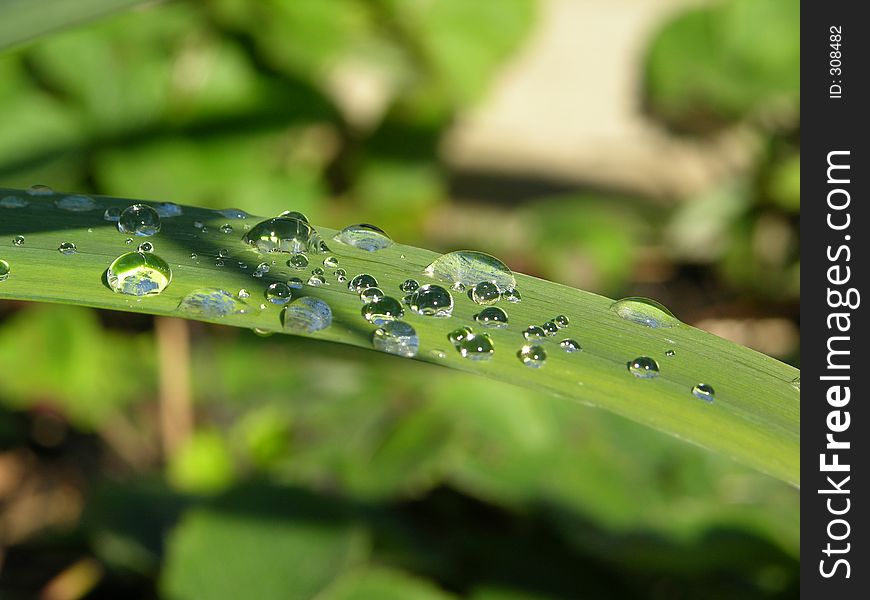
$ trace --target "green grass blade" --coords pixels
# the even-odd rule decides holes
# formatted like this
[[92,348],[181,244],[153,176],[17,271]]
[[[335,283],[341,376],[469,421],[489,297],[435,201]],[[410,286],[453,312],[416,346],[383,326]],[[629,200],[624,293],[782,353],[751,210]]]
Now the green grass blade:
[[0,0],[0,51],[15,46],[50,32],[74,26],[103,17],[113,12],[131,7],[137,4],[142,4],[145,0]]
[[[790,384],[800,371],[774,359],[686,325],[656,329],[626,321],[610,310],[612,299],[524,275],[516,275],[523,301],[517,304],[499,303],[511,316],[508,329],[488,330],[497,349],[491,360],[475,362],[460,357],[446,337],[449,331],[466,324],[480,330],[472,316],[482,308],[456,292],[454,317],[443,319],[405,314],[420,336],[418,359],[530,387],[600,407],[726,455],[799,486],[799,390]],[[164,219],[160,234],[126,243],[127,237],[102,218],[104,208],[129,206],[130,199],[97,198],[98,208],[81,213],[58,209],[53,202],[62,196],[30,196],[19,190],[0,190],[0,202],[9,197],[27,199],[28,207],[0,208],[0,257],[12,266],[8,278],[0,283],[0,298],[65,303],[150,314],[184,316],[176,310],[182,297],[203,286],[237,292],[241,287],[250,291],[249,312],[212,320],[226,325],[281,331],[280,308],[271,304],[260,310],[266,285],[293,276],[307,277],[323,255],[313,255],[308,271],[296,272],[284,266],[287,254],[259,255],[242,244],[243,226],[258,223],[259,218],[229,219],[212,210],[185,206],[183,215]],[[400,298],[399,284],[407,278],[426,279],[422,271],[438,254],[399,244],[377,252],[364,252],[330,240],[337,230],[316,227],[350,277],[363,272],[374,275],[387,294]],[[104,282],[104,273],[113,259],[147,239],[155,244],[155,252],[172,266],[173,282],[159,295],[140,298],[113,293]],[[313,337],[371,349],[373,326],[360,317],[361,300],[327,273],[328,286],[306,287],[300,293],[324,299],[333,309],[333,325]],[[541,369],[526,368],[517,357],[525,327],[545,322],[560,313],[570,317],[570,326],[542,342],[549,355]],[[627,370],[627,361],[643,355],[655,358],[662,370],[656,379],[635,379]],[[704,382],[717,390],[713,403],[700,400],[691,395],[692,386]],[[569,354],[559,348],[558,341],[566,337],[577,339],[584,350]],[[251,274],[261,261],[279,260],[263,278],[254,278]],[[57,251],[62,242],[75,242],[79,251],[66,257]],[[222,247],[231,252],[225,266],[216,266],[215,258]],[[192,225],[199,220],[209,228],[205,235]],[[235,228],[231,234],[222,233],[220,227],[227,222]],[[15,235],[26,237],[22,245],[12,243]],[[443,359],[434,357],[437,349],[447,354]]]

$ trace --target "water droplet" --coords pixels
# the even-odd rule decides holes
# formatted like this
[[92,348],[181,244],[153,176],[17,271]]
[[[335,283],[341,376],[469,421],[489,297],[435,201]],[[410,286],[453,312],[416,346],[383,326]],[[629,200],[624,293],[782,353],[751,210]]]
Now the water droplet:
[[149,241],[148,241],[141,243],[137,248],[139,252],[152,252],[154,249],[154,245]]
[[293,211],[287,210],[289,211],[283,211],[279,216],[279,217],[295,219],[299,220],[305,223],[309,223],[309,219],[302,213],[297,211]]
[[390,247],[393,243],[392,239],[382,230],[374,225],[366,224],[356,224],[346,227],[333,237],[335,240],[343,244],[351,246],[368,252],[377,251]]
[[171,202],[157,203],[154,207],[160,218],[170,218],[177,217],[183,214],[181,206]]
[[628,368],[633,376],[644,379],[657,377],[659,373],[659,367],[656,361],[649,357],[641,356],[627,363]]
[[420,287],[419,282],[413,279],[406,279],[400,286],[400,290],[406,293],[410,293],[416,290]]
[[528,326],[527,329],[523,331],[523,337],[527,340],[540,338],[544,338],[546,335],[546,333],[542,327],[538,326]]
[[665,356],[670,357],[672,357],[676,355],[676,354],[675,350],[671,349],[670,349],[666,351],[665,352]]
[[265,296],[268,301],[274,304],[285,305],[291,300],[291,289],[288,284],[281,282],[273,282],[265,289]]
[[203,229],[204,225],[204,224],[202,221],[196,220],[193,223],[193,227],[197,229]]
[[481,312],[474,316],[474,319],[485,327],[498,328],[506,327],[508,323],[508,315],[503,309],[493,306],[482,309]]
[[0,199],[0,207],[5,208],[21,208],[25,207],[29,205],[29,203],[26,199],[14,196],[7,196]]
[[218,251],[218,257],[225,258],[229,257],[230,254],[228,249],[226,248],[220,248]]
[[385,296],[384,292],[380,288],[376,287],[369,287],[371,288],[366,288],[359,292],[360,299],[364,302],[374,302]]
[[97,204],[91,197],[84,195],[70,195],[57,200],[55,204],[58,208],[69,211],[78,212],[88,211],[97,208]]
[[118,230],[122,233],[130,233],[140,236],[150,236],[159,232],[161,227],[160,217],[156,210],[149,206],[141,204],[136,204],[128,207],[122,211],[117,224]]
[[190,254],[190,258],[193,260],[195,260],[198,258],[198,254],[195,252],[191,252]]
[[250,215],[242,210],[234,208],[228,208],[215,211],[226,218],[235,219],[245,219]]
[[238,292],[237,294],[238,298],[243,299],[249,298],[250,296],[250,292],[244,288],[241,288]]
[[467,287],[472,286],[484,281],[494,283],[500,292],[516,287],[516,279],[508,267],[500,260],[490,255],[481,252],[471,251],[456,251],[440,256],[424,269],[424,274],[439,280],[454,283],[459,283]]
[[404,315],[404,310],[398,300],[388,296],[384,296],[375,301],[367,303],[362,307],[361,314],[367,320],[377,325],[382,325],[387,322],[399,319]]
[[118,222],[120,218],[121,213],[121,209],[118,207],[109,207],[104,211],[103,218],[105,221],[114,222]]
[[521,302],[522,298],[520,292],[515,288],[509,289],[502,292],[502,299],[512,303],[517,303]]
[[294,300],[283,309],[282,316],[283,327],[291,332],[299,334],[310,334],[328,328],[332,322],[332,311],[326,302],[317,298],[306,296]]
[[261,278],[270,271],[270,265],[264,262],[259,264],[258,264],[256,268],[252,274],[253,277],[257,278]]
[[461,357],[471,360],[487,360],[491,358],[494,353],[494,346],[491,339],[488,334],[484,333],[478,334],[471,333],[458,341],[455,345]]
[[226,223],[222,225],[221,224],[220,231],[225,234],[229,234],[233,233],[234,229],[233,228],[230,224]]
[[544,331],[547,336],[554,336],[558,331],[558,327],[555,322],[549,321],[542,324],[541,327]]
[[469,326],[464,326],[451,331],[447,336],[448,340],[455,345],[473,334],[473,330]]
[[171,270],[168,264],[161,258],[153,253],[130,252],[122,255],[115,259],[107,270],[107,283],[115,292],[137,296],[141,296],[161,293],[171,281]]
[[317,268],[312,269],[312,274],[318,276],[323,276],[325,273],[324,269],[319,267],[315,267]]
[[365,274],[360,274],[351,279],[348,283],[348,289],[358,293],[367,288],[374,287],[378,287],[378,282],[373,276],[363,273]]
[[496,303],[500,298],[500,292],[497,286],[491,282],[485,281],[477,284],[471,289],[471,300],[477,304],[484,305],[488,305]]
[[680,321],[662,305],[654,300],[638,297],[629,297],[614,302],[610,308],[623,319],[652,328],[667,328],[679,325]]
[[0,258],[0,282],[4,281],[8,278],[11,268],[8,262]]
[[287,285],[292,289],[302,289],[303,285],[303,281],[297,277],[290,277],[287,281]]
[[706,402],[713,402],[714,398],[715,392],[713,387],[707,384],[703,383],[699,383],[692,388],[692,392],[693,396]]
[[466,287],[463,283],[459,282],[456,282],[452,284],[451,288],[453,291],[460,292],[465,292],[466,288]]
[[800,377],[797,377],[790,382],[792,386],[793,387],[799,391],[800,391]]
[[181,301],[178,306],[179,311],[191,316],[206,318],[219,318],[229,315],[242,313],[246,312],[247,305],[227,291],[214,288],[202,288],[189,293]]
[[565,352],[572,353],[577,352],[582,350],[581,346],[576,340],[568,338],[561,341],[560,346]]
[[46,185],[37,184],[32,186],[26,190],[26,194],[33,196],[45,196],[54,194],[54,190],[50,187]]
[[442,360],[446,358],[447,356],[446,352],[442,350],[438,349],[434,349],[429,352],[431,357],[435,359]]
[[523,345],[516,355],[525,366],[533,368],[539,368],[544,365],[547,357],[545,349],[539,345]]
[[13,245],[17,246],[21,246],[25,243],[25,239],[23,235],[17,235],[15,236],[14,236],[12,241]]
[[71,242],[63,242],[59,245],[58,250],[62,255],[71,255],[76,253],[77,249],[75,243]]
[[348,275],[347,274],[346,270],[342,268],[339,268],[335,270],[333,274],[337,277],[345,277]]
[[311,286],[318,286],[327,285],[327,282],[323,275],[314,274],[308,279],[307,284]]
[[272,335],[274,335],[275,332],[267,329],[256,327],[251,330],[255,333],[255,334],[261,337],[268,337]]
[[308,223],[297,218],[277,217],[260,222],[245,233],[243,240],[261,252],[283,252],[293,254],[308,252],[317,253],[321,252],[321,241],[318,233]]
[[333,256],[329,256],[324,259],[322,263],[324,267],[331,269],[337,268],[339,264],[339,259]]
[[125,240],[125,244],[129,245],[132,244],[133,241],[132,238],[128,238],[126,239]]
[[454,306],[453,298],[445,288],[437,285],[426,284],[420,287],[409,295],[408,300],[409,308],[415,313],[426,316],[443,317],[450,317]]
[[402,321],[392,321],[385,324],[374,332],[372,336],[372,344],[377,350],[405,357],[412,357],[417,354],[419,347],[419,339],[415,330],[410,324]]
[[569,320],[567,316],[563,315],[557,315],[553,320],[559,329],[567,327],[569,324]]
[[291,267],[297,270],[302,270],[308,267],[309,263],[308,257],[304,254],[299,253],[292,256],[288,260],[286,264]]

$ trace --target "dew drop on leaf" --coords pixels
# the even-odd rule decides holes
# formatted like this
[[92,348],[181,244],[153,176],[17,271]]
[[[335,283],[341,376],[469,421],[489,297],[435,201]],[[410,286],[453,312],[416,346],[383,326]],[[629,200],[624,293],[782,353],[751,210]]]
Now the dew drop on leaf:
[[320,286],[328,284],[326,280],[323,275],[314,274],[308,279],[307,284],[310,286]]
[[171,281],[171,270],[168,264],[161,258],[153,253],[129,252],[120,256],[113,261],[106,273],[107,282],[112,290],[118,293],[139,296],[158,294],[166,288]]
[[366,224],[354,224],[345,228],[335,235],[333,239],[343,244],[357,248],[369,252],[378,251],[390,247],[393,243],[392,239],[382,230],[374,225]]
[[238,314],[246,312],[247,305],[239,299],[248,296],[242,296],[241,289],[239,293],[239,298],[234,297],[230,292],[215,288],[203,288],[192,291],[183,298],[178,306],[178,310],[186,315],[205,318],[219,318],[234,314]]
[[454,305],[453,299],[449,291],[438,285],[427,284],[420,287],[409,295],[408,300],[408,305],[411,311],[424,316],[445,317],[451,317]]
[[473,330],[469,326],[464,326],[451,331],[447,336],[448,340],[455,345],[473,334]]
[[558,315],[552,320],[560,329],[565,328],[569,325],[569,320],[567,316],[563,315]]
[[486,327],[495,328],[505,328],[508,324],[508,316],[506,312],[499,307],[491,306],[485,308],[473,317],[479,323]]
[[521,302],[522,298],[520,292],[516,288],[512,288],[502,292],[502,299],[508,302],[513,303],[517,303]]
[[671,349],[670,349],[666,351],[665,352],[665,356],[670,357],[672,357],[676,355],[676,354],[675,350]]
[[406,293],[412,292],[416,290],[420,287],[418,281],[414,279],[406,279],[400,286],[400,290]]
[[291,289],[288,284],[281,282],[272,282],[266,289],[264,293],[267,300],[272,303],[282,305],[287,304],[291,299]]
[[17,235],[15,236],[14,236],[12,241],[13,245],[17,246],[21,246],[25,243],[25,239],[23,235]]
[[104,211],[103,218],[105,221],[114,222],[118,222],[120,218],[121,213],[121,209],[118,207],[109,207]]
[[282,321],[284,329],[296,334],[311,334],[329,327],[332,322],[332,310],[326,302],[317,298],[306,296],[295,299],[286,306],[282,312]]
[[489,335],[485,333],[476,334],[470,333],[458,341],[455,346],[461,357],[471,360],[477,361],[490,359],[494,353],[494,346]]
[[692,392],[693,396],[706,402],[713,402],[714,398],[715,392],[713,387],[707,384],[703,383],[699,383],[692,388]]
[[523,345],[516,355],[525,366],[532,368],[539,368],[545,364],[547,356],[544,348],[539,345]]
[[298,254],[306,252],[315,253],[322,252],[323,245],[319,235],[313,227],[305,221],[296,218],[284,217],[278,217],[262,221],[245,233],[243,240],[261,252],[281,252],[293,254]]
[[361,312],[362,316],[368,321],[376,325],[382,325],[387,322],[400,319],[404,314],[404,310],[397,299],[387,296],[383,296],[377,300],[367,303],[362,307]]
[[559,328],[554,321],[549,321],[542,324],[540,328],[544,330],[546,336],[553,336],[557,333]]
[[679,325],[680,321],[665,307],[654,300],[638,297],[629,297],[614,302],[610,308],[620,317],[631,322],[654,328],[667,328]]
[[61,254],[66,255],[71,255],[77,253],[77,248],[75,243],[66,241],[59,244],[58,250]]
[[137,248],[139,252],[152,252],[154,249],[154,245],[150,241],[146,241],[142,243]]
[[645,379],[657,377],[659,373],[659,367],[656,361],[650,357],[642,356],[631,360],[627,365],[631,374],[638,378]]
[[581,351],[582,349],[578,341],[568,338],[560,341],[560,346],[565,352],[572,353]]
[[473,251],[455,251],[439,257],[424,269],[423,273],[427,276],[453,284],[457,283],[467,287],[474,286],[481,282],[492,282],[500,292],[516,287],[516,280],[510,269],[501,261],[495,257],[481,252]]
[[0,282],[5,281],[8,277],[10,273],[11,269],[10,264],[6,261],[0,258]]
[[500,299],[501,295],[497,286],[493,282],[485,281],[477,284],[472,287],[470,295],[473,302],[480,305],[488,305],[496,303]]
[[161,227],[161,222],[160,217],[156,210],[149,206],[141,204],[135,204],[126,208],[122,211],[117,224],[118,230],[122,233],[133,234],[139,236],[150,236],[159,232]]
[[28,195],[35,196],[46,196],[54,194],[54,190],[49,186],[40,184],[36,184],[27,189],[26,192]]
[[340,261],[334,256],[327,256],[323,261],[323,266],[330,269],[334,269],[338,267]]
[[527,340],[542,338],[546,337],[546,332],[542,327],[533,325],[526,328],[523,332],[523,337]]
[[384,292],[380,288],[376,287],[369,287],[371,288],[366,288],[359,292],[360,299],[364,302],[374,302],[385,296]]
[[286,283],[292,289],[302,289],[303,285],[303,281],[297,277],[289,277]]
[[61,209],[74,212],[82,212],[92,210],[97,208],[97,204],[91,197],[84,195],[69,195],[55,201],[56,206]]
[[378,328],[372,335],[372,344],[375,349],[392,354],[405,357],[412,357],[416,355],[419,349],[419,339],[415,330],[410,324],[402,321],[391,321]]
[[222,225],[221,224],[220,231],[225,234],[229,234],[233,233],[234,229],[233,228],[230,224],[226,223]]
[[378,282],[373,276],[363,273],[352,278],[348,283],[348,289],[357,293],[358,293],[367,288],[374,287],[378,287]]
[[307,268],[309,264],[309,258],[304,254],[300,253],[292,256],[287,260],[286,265],[297,270],[302,270]]
[[26,199],[15,196],[10,195],[0,199],[0,208],[21,208],[25,207],[29,205],[29,203]]
[[287,210],[282,212],[279,216],[279,218],[285,218],[296,219],[301,221],[305,223],[309,223],[307,216],[300,212]]
[[243,299],[249,298],[250,296],[250,292],[244,288],[241,288],[238,292],[237,294],[238,298]]
[[244,211],[239,209],[233,208],[228,208],[215,211],[226,218],[235,219],[246,219],[249,215]]

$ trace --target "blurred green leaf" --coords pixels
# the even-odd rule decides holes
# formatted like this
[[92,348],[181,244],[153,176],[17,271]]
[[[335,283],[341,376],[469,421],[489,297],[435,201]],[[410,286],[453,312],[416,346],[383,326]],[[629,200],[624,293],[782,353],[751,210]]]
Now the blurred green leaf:
[[176,489],[189,493],[210,494],[225,490],[235,479],[234,460],[229,446],[219,431],[202,429],[195,432],[170,458],[167,473],[170,481]]
[[448,600],[456,597],[439,590],[430,583],[398,571],[379,568],[369,568],[362,570],[349,572],[343,576],[319,596],[318,600]]

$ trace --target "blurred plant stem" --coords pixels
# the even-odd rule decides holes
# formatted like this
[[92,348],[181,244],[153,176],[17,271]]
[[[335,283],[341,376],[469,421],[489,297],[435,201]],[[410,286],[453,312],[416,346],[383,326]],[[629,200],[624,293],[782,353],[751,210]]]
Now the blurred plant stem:
[[166,317],[155,317],[155,329],[159,359],[159,414],[163,453],[165,460],[174,455],[190,436],[193,428],[193,412],[190,391],[190,348],[188,323],[181,319]]

